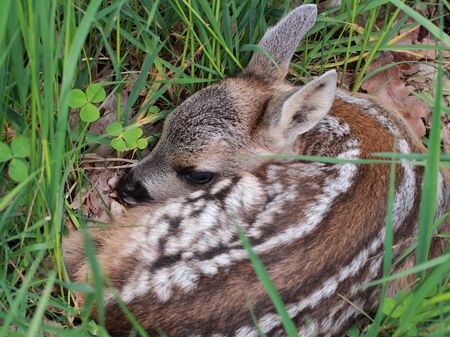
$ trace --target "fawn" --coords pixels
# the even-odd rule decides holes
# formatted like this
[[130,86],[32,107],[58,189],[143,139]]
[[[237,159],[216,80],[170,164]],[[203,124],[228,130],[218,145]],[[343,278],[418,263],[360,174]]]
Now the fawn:
[[[359,285],[381,276],[387,192],[390,170],[388,164],[360,165],[353,163],[320,163],[256,155],[295,154],[334,157],[343,159],[372,158],[371,153],[397,150],[401,153],[424,152],[424,147],[399,115],[366,96],[352,94],[336,89],[336,71],[330,71],[302,87],[295,87],[284,81],[291,59],[302,37],[315,23],[317,12],[315,5],[303,5],[294,10],[266,33],[259,44],[272,58],[263,52],[255,52],[246,69],[238,76],[210,86],[194,94],[171,113],[167,119],[159,142],[151,154],[131,170],[119,183],[118,192],[130,204],[139,204],[107,229],[89,231],[95,244],[98,263],[124,302],[144,329],[154,335],[161,331],[170,336],[258,336],[246,301],[251,303],[261,330],[269,336],[284,336],[281,322],[263,286],[258,280],[238,237],[236,222],[241,226],[278,290],[301,336],[340,336],[361,310],[369,310],[378,304],[379,289],[374,287],[363,290]],[[395,257],[412,242],[416,233],[423,169],[403,159],[395,168],[396,185],[394,205]],[[85,257],[82,236],[73,231],[63,242],[65,260],[72,280],[83,282],[90,278],[90,267]],[[105,286],[106,327],[113,336],[125,336],[132,329],[109,288]],[[449,210],[449,177],[442,170],[439,180],[436,218]],[[447,243],[436,238],[432,246],[431,256],[441,254]],[[397,272],[415,263],[412,255],[395,266]],[[412,280],[403,280],[392,285],[392,292]]]

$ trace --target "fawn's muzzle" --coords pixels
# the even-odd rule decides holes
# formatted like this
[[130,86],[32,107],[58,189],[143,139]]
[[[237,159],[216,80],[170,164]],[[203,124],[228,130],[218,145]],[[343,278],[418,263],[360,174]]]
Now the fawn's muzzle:
[[121,178],[117,186],[117,191],[120,198],[125,202],[130,205],[134,205],[138,203],[151,201],[153,198],[149,195],[147,190],[139,180],[134,178],[132,170]]

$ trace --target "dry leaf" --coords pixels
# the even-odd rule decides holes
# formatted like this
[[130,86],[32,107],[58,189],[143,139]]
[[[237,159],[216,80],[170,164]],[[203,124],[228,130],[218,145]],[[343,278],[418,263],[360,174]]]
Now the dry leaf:
[[106,210],[111,208],[111,204],[116,201],[114,199],[116,196],[115,191],[115,187],[120,175],[115,170],[106,169],[102,170],[91,171],[89,175],[90,186],[82,190],[79,195],[70,205],[72,209],[83,209],[83,214],[93,220],[103,221],[108,222],[110,219],[108,212]]
[[444,123],[442,130],[441,135],[442,141],[443,139],[442,145],[445,153],[450,153],[450,123],[446,123],[445,125]]
[[[430,111],[430,107],[420,99],[412,95],[413,88],[405,83],[400,76],[401,74],[399,68],[394,66],[380,72],[373,76],[363,83],[362,87],[367,93],[376,97],[383,103],[393,108],[402,114],[416,134],[420,137],[424,136],[426,132],[425,124],[422,119],[428,119]],[[368,73],[385,65],[394,62],[394,58],[392,53],[387,52],[382,54],[369,65]]]

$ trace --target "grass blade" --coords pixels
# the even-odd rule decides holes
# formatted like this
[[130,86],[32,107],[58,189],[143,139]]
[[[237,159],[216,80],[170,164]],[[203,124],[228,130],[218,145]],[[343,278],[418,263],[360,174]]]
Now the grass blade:
[[259,258],[252,249],[251,245],[241,227],[238,224],[238,234],[243,246],[247,252],[250,260],[257,275],[259,279],[266,289],[277,311],[281,318],[285,331],[289,337],[299,336],[298,335],[296,328],[289,315],[279,294],[277,290],[266,271],[264,266]]

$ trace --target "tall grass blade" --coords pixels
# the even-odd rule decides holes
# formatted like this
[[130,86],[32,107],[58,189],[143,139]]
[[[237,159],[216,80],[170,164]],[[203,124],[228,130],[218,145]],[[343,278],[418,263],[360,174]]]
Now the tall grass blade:
[[264,286],[275,307],[278,314],[280,315],[285,331],[289,337],[297,337],[298,335],[296,328],[289,315],[279,294],[277,290],[266,271],[264,266],[259,258],[252,249],[251,245],[239,224],[237,228],[239,237],[244,247],[248,254],[250,260],[256,273],[258,278]]

